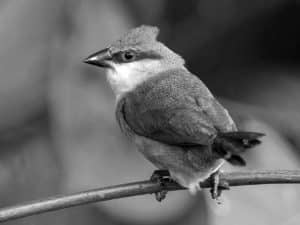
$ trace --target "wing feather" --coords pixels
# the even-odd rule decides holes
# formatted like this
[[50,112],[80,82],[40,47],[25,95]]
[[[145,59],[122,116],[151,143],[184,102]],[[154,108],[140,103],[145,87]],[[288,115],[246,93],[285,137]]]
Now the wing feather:
[[165,143],[172,145],[208,145],[216,135],[218,131],[233,131],[235,126],[227,111],[217,102],[203,83],[198,78],[184,70],[173,70],[155,77],[137,87],[135,91],[130,92],[123,97],[122,104],[122,113],[125,121],[132,131],[138,135],[143,136]]

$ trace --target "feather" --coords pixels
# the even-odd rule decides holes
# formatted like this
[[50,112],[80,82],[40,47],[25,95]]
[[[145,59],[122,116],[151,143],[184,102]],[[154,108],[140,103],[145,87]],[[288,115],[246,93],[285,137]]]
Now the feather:
[[182,69],[167,71],[144,82],[136,87],[133,91],[129,92],[123,96],[125,104],[123,109],[124,117],[128,125],[136,134],[171,145],[209,145],[218,132],[227,132],[236,130],[235,125],[226,110],[213,97],[206,87],[197,77]]

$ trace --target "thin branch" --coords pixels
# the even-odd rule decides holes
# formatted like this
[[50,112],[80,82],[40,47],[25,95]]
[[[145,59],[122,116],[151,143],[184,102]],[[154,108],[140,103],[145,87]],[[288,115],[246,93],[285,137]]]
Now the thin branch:
[[[185,189],[174,182],[166,182],[163,187],[158,183],[151,181],[141,181],[132,183],[124,184],[91,190],[73,194],[54,197],[46,199],[4,208],[0,209],[0,222],[16,219],[42,213],[81,205],[96,202],[122,198],[127,197],[154,193],[163,190],[173,191]],[[266,171],[236,172],[220,174],[220,179],[228,182],[232,186],[266,184],[293,183],[300,183],[300,171],[283,170],[285,171]],[[201,183],[201,187],[206,188],[211,187],[211,180],[209,179]]]

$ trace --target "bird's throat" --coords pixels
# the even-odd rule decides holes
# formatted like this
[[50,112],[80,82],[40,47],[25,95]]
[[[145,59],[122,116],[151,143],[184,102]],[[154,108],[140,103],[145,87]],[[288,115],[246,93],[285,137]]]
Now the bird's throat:
[[148,79],[154,76],[160,72],[161,71],[157,71],[157,66],[158,66],[156,62],[148,62],[147,64],[139,62],[133,62],[131,63],[119,64],[108,70],[107,75],[108,82],[109,82],[117,98],[123,95],[128,92],[132,91],[139,85],[144,82]]

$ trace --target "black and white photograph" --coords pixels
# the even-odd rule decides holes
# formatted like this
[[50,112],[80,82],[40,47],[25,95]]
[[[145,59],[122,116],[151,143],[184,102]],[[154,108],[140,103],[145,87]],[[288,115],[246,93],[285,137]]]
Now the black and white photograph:
[[188,0],[184,1],[158,0],[2,0],[0,4],[0,223],[11,225],[131,225],[300,225],[300,0]]

